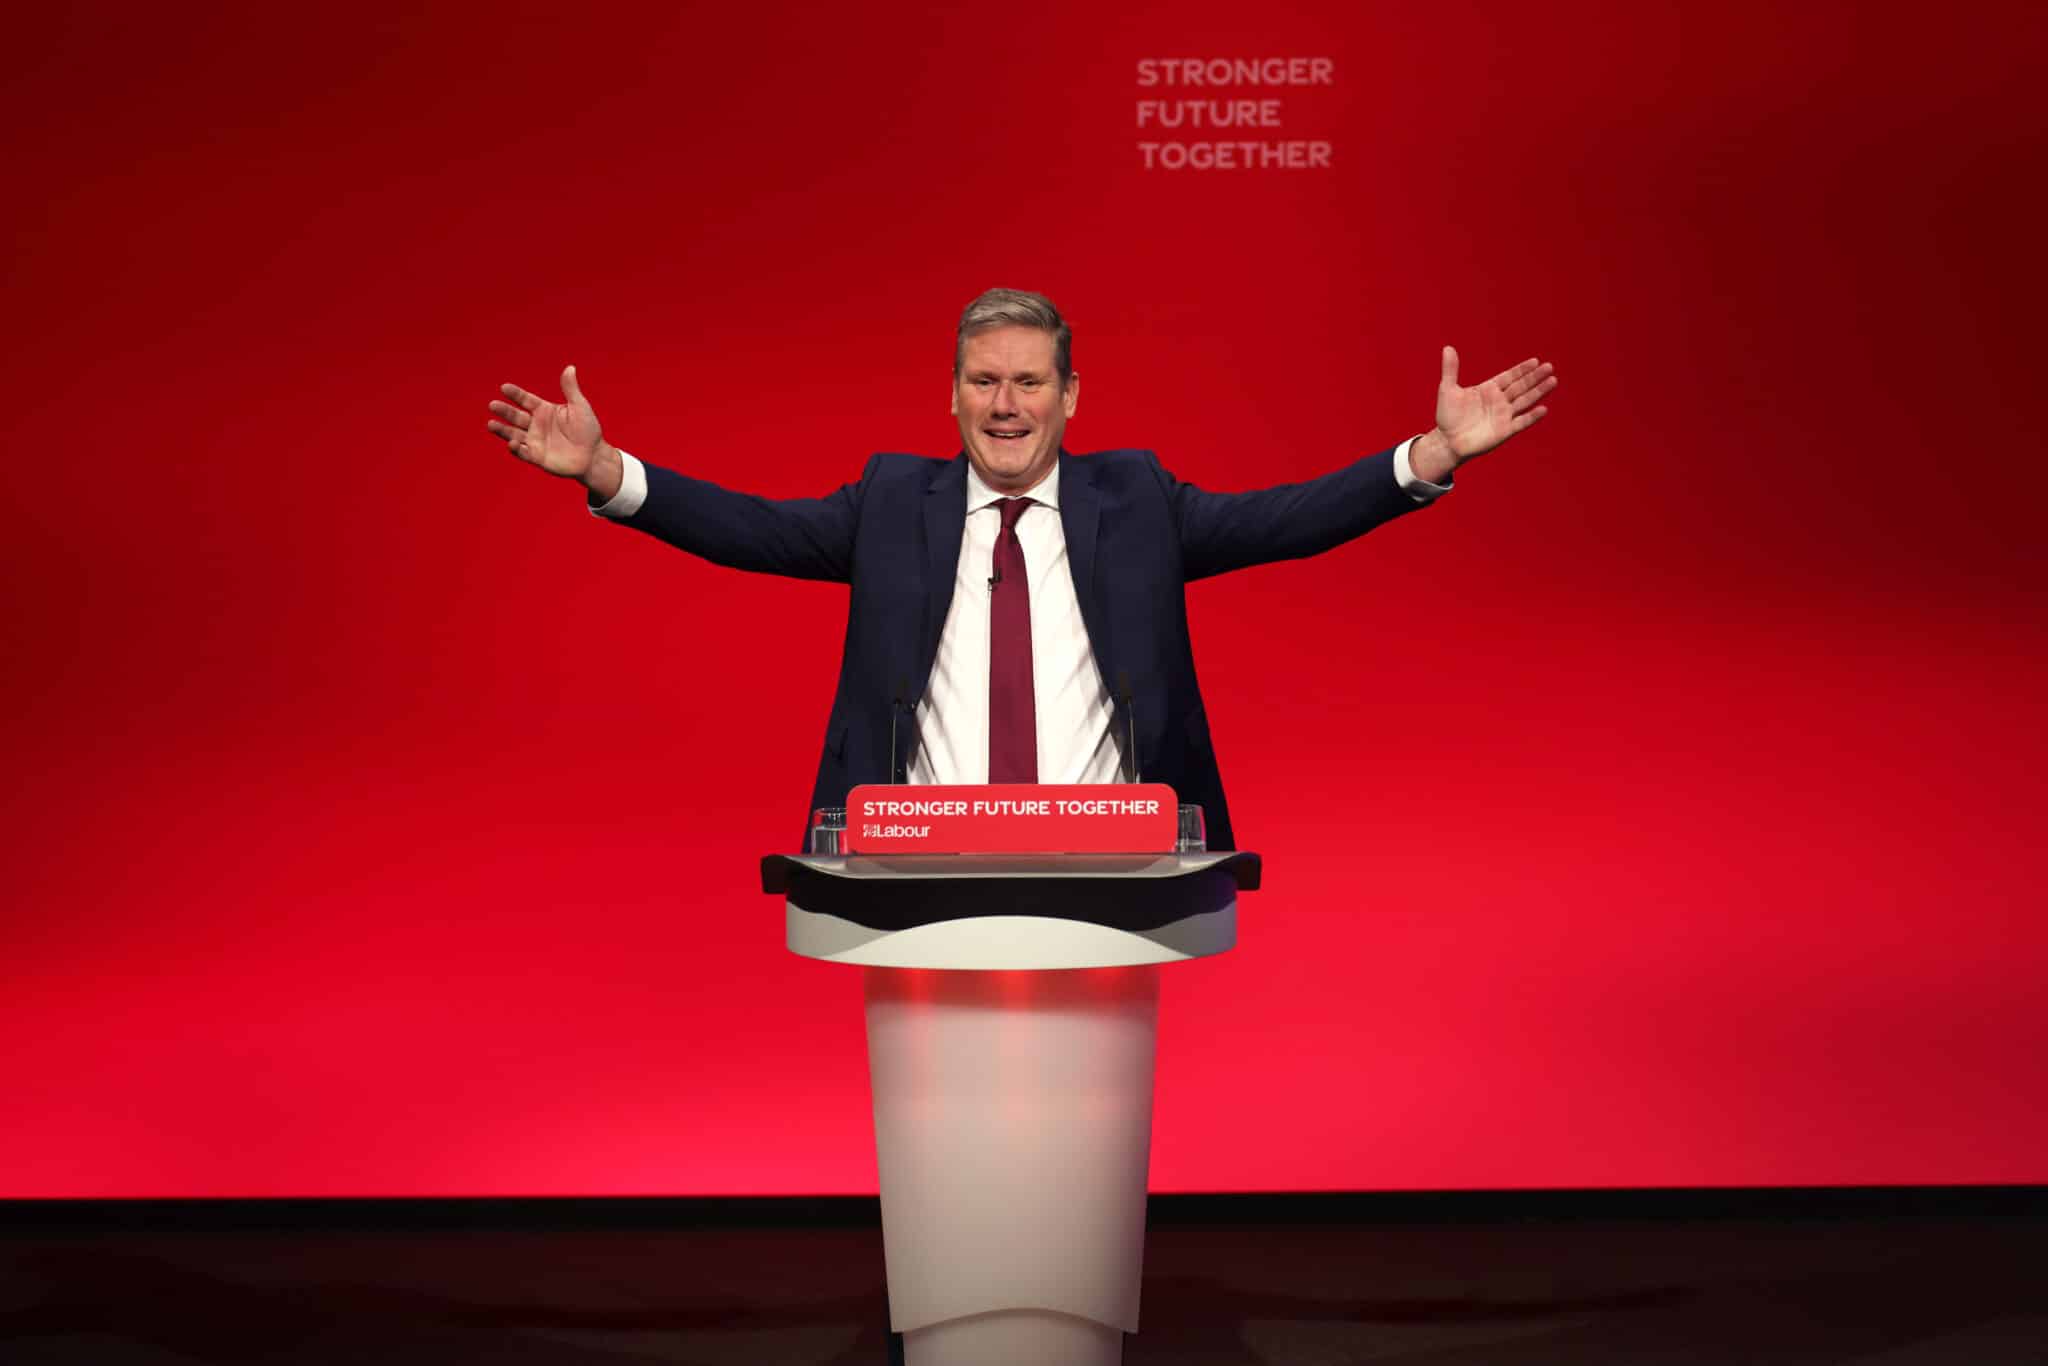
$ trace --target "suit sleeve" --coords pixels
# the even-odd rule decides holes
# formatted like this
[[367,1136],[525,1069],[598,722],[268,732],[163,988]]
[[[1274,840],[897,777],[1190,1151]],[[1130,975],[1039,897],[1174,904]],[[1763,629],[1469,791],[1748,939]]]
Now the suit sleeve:
[[790,577],[837,582],[849,582],[864,484],[875,470],[872,460],[860,483],[849,484],[822,498],[774,499],[734,491],[650,464],[646,466],[647,498],[623,523],[721,566]]
[[1237,493],[1213,493],[1181,481],[1155,465],[1180,533],[1184,576],[1188,581],[1268,562],[1307,557],[1334,548],[1422,505],[1398,484],[1392,449],[1360,460],[1314,480]]

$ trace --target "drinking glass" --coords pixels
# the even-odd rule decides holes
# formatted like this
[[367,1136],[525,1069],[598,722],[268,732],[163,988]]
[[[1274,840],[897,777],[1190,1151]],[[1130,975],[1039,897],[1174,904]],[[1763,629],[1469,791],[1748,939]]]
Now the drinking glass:
[[844,854],[846,850],[846,807],[827,807],[814,809],[807,835],[805,852],[809,854]]

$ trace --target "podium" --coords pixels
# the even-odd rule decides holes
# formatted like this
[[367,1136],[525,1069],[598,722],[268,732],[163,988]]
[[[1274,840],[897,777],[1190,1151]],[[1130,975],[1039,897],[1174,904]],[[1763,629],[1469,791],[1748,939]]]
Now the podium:
[[904,1335],[907,1366],[1115,1366],[1138,1317],[1161,966],[1233,947],[1238,893],[1259,887],[1259,856],[1235,854],[774,855],[762,859],[763,891],[785,896],[787,947],[803,956],[862,968],[891,1325]]

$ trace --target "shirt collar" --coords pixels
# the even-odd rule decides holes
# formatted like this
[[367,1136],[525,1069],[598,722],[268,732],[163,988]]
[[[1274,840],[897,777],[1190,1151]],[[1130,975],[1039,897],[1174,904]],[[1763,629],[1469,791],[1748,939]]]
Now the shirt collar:
[[[971,514],[1011,496],[990,489],[981,478],[970,459],[967,471],[967,511]],[[1057,510],[1059,506],[1059,488],[1060,466],[1057,458],[1053,467],[1040,483],[1023,496],[1037,503]]]

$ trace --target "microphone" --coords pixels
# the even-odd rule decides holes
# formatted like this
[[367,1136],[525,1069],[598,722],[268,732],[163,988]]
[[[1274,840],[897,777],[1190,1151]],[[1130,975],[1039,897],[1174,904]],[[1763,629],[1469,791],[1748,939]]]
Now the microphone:
[[1117,686],[1126,715],[1127,727],[1127,753],[1129,762],[1130,780],[1134,784],[1142,781],[1139,769],[1134,702],[1128,671],[1118,669]]
[[993,570],[987,581],[989,590],[991,591],[1002,582],[1002,575],[1000,567],[996,566]]
[[892,785],[897,784],[898,762],[898,727],[905,694],[907,690],[907,680],[899,678],[893,697],[892,706],[890,740],[890,762],[887,782]]

